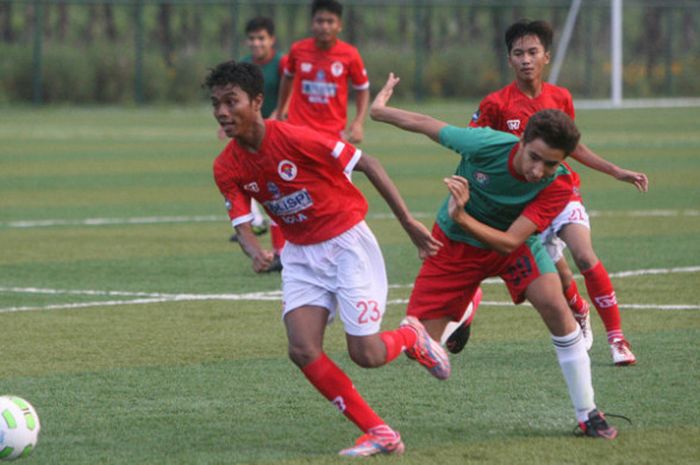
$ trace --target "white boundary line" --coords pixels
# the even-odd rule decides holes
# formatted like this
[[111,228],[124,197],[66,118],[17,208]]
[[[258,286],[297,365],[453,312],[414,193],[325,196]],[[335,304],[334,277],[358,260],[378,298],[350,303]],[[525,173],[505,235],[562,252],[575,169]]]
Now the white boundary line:
[[[52,304],[41,306],[25,306],[0,308],[0,314],[33,311],[69,309],[124,305],[137,305],[155,303],[191,301],[281,301],[282,295],[280,290],[235,294],[177,294],[142,292],[87,290],[67,290],[42,288],[0,287],[0,293],[38,294],[49,295],[71,295],[117,297],[132,297],[132,299],[98,301],[61,304]],[[682,267],[635,270],[611,273],[611,277],[619,278],[665,274],[690,273],[700,272],[700,265],[691,267]],[[626,309],[687,310],[700,310],[700,305],[670,304],[621,304],[619,308]],[[490,306],[515,306],[512,302],[483,301],[481,305]],[[394,299],[386,302],[391,305],[407,304],[408,299]],[[501,281],[497,278],[484,280],[483,284],[494,284]],[[411,288],[410,285],[392,285],[388,287],[395,289]]]
[[[118,225],[141,225],[171,223],[193,223],[216,222],[228,222],[224,215],[196,215],[194,216],[158,216],[142,217],[108,218],[66,219],[20,220],[0,222],[0,228],[17,229],[22,229],[67,226],[89,226],[87,227]],[[592,210],[588,212],[591,217],[694,217],[700,216],[700,210],[694,209],[653,209],[655,210],[603,211]],[[395,217],[390,213],[371,213],[367,215],[368,219],[392,219]],[[413,215],[419,218],[433,218],[436,213],[418,212]]]

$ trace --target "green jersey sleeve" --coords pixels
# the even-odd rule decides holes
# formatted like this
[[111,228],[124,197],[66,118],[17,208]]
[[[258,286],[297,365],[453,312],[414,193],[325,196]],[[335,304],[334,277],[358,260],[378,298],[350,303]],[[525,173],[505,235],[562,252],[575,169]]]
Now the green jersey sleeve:
[[473,161],[481,155],[491,151],[486,148],[516,143],[518,138],[514,135],[497,131],[487,127],[458,127],[449,125],[444,127],[440,130],[439,136],[440,144],[460,154],[464,159]]

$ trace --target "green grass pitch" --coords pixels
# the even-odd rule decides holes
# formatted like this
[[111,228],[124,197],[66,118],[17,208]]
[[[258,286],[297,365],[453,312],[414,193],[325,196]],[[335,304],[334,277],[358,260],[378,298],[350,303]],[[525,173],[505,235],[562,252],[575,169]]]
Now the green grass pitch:
[[[237,245],[227,242],[231,231],[211,174],[211,162],[222,146],[207,107],[180,109],[163,107],[142,109],[4,108],[0,114],[0,394],[16,394],[33,402],[43,423],[39,446],[24,464],[347,464],[335,454],[353,441],[359,432],[311,387],[286,356],[286,341],[280,317],[279,275],[255,275]],[[337,323],[328,329],[326,348],[376,410],[403,434],[407,449],[404,458],[384,457],[381,462],[409,464],[695,464],[700,462],[700,297],[700,109],[580,110],[577,119],[586,144],[620,165],[649,173],[650,193],[640,195],[633,187],[580,167],[584,199],[592,217],[594,247],[613,276],[623,315],[623,327],[639,360],[637,367],[613,368],[600,319],[593,315],[596,340],[591,353],[596,399],[602,410],[629,416],[634,424],[612,420],[622,432],[615,442],[573,437],[574,416],[548,333],[532,308],[511,306],[502,283],[488,283],[468,348],[453,359],[453,376],[440,383],[404,357],[382,369],[366,370],[353,366],[345,352],[342,328]],[[441,178],[452,173],[457,157],[422,137],[368,121],[363,150],[381,159],[413,210],[428,225],[445,195]],[[364,176],[353,177],[370,201],[368,221],[384,250],[391,287],[384,328],[395,327],[401,318],[419,262],[411,244]],[[475,104],[430,103],[419,108],[455,124],[464,124]]]

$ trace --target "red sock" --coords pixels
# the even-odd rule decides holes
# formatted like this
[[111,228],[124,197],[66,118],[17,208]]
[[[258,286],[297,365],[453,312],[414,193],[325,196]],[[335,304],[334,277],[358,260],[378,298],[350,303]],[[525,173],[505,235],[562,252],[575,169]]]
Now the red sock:
[[417,338],[415,330],[414,330],[409,327],[403,327],[390,331],[385,331],[379,334],[386,347],[386,358],[385,363],[388,363],[395,359],[404,349],[413,347]]
[[349,419],[354,423],[366,434],[372,428],[385,423],[368,405],[355,388],[349,377],[323,352],[319,358],[302,368],[302,372],[316,389],[331,402]]
[[286,242],[284,236],[283,236],[280,228],[277,224],[273,222],[270,227],[271,240],[273,249],[276,254],[279,255]]
[[569,286],[564,290],[564,294],[567,300],[568,304],[570,308],[574,313],[581,314],[586,314],[586,305],[584,300],[580,294],[577,287],[576,282],[572,280]]
[[588,270],[582,272],[588,293],[601,318],[608,333],[613,332],[621,332],[621,319],[614,289],[608,274],[601,261],[598,261],[598,263]]

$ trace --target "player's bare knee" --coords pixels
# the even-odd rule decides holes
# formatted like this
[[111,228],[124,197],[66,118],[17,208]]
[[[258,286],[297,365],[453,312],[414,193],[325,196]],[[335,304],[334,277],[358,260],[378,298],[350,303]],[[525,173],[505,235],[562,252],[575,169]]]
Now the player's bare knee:
[[360,349],[350,349],[349,352],[350,358],[359,366],[365,368],[374,368],[383,365],[385,360],[385,354],[381,353],[381,354],[369,347],[364,347]]
[[308,346],[298,346],[290,345],[288,348],[288,356],[297,366],[301,368],[311,363],[321,356],[322,350],[319,348],[315,348]]
[[598,261],[598,259],[593,250],[584,250],[577,253],[572,252],[572,255],[575,262],[580,271],[585,271],[590,269],[596,265]]

